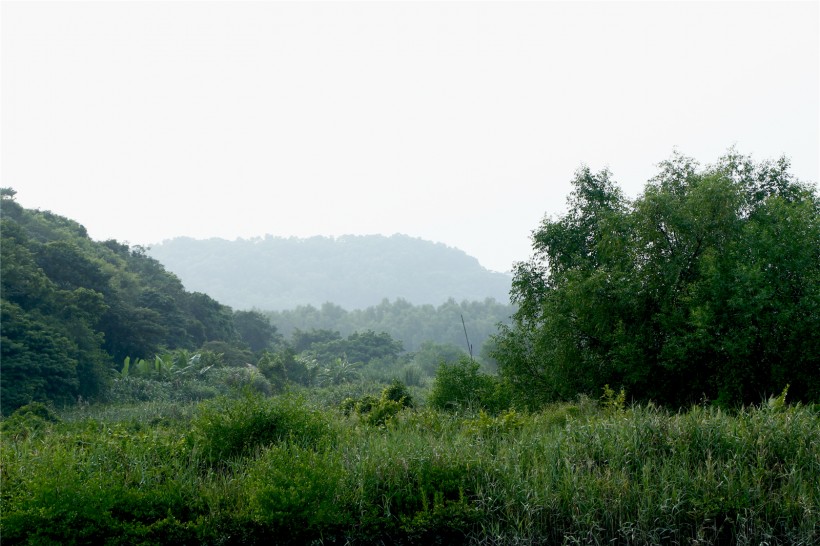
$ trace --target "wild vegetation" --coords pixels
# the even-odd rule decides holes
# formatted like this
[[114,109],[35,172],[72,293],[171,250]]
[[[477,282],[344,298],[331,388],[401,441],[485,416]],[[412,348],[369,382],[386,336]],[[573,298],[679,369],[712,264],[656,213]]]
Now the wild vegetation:
[[323,389],[272,397],[250,394],[218,398],[196,404],[144,403],[140,405],[80,407],[56,415],[36,405],[22,408],[3,422],[3,475],[1,529],[4,544],[216,544],[304,543],[641,544],[816,544],[820,537],[820,414],[809,406],[783,404],[783,398],[729,414],[715,407],[695,406],[683,414],[651,406],[623,406],[614,398],[555,404],[535,413],[442,411],[390,399],[387,387],[381,395],[334,407],[335,393]]
[[[235,311],[204,294],[185,291],[180,280],[139,247],[131,248],[115,241],[93,242],[79,223],[48,212],[24,209],[14,199],[14,190],[4,189],[0,211],[2,215],[0,274],[2,373],[0,379],[2,412],[7,415],[28,402],[43,402],[61,406],[81,400],[93,402],[165,399],[196,394],[195,400],[215,396],[241,383],[253,383],[256,389],[269,394],[281,391],[286,384],[309,386],[345,382],[361,376],[389,381],[395,375],[415,386],[433,375],[440,361],[455,361],[466,351],[450,344],[417,339],[408,325],[414,323],[413,311],[425,317],[445,316],[454,323],[459,336],[464,336],[458,317],[465,314],[479,341],[487,339],[491,321],[507,307],[490,302],[418,308],[399,301],[353,315],[361,320],[346,320],[347,312],[329,303],[322,307],[323,320],[316,322],[297,318],[316,315],[306,306],[289,313],[291,321],[285,337],[266,315],[258,311]],[[403,323],[404,328],[391,328],[417,343],[413,352],[380,328]],[[448,327],[444,339],[452,338],[453,327]],[[150,375],[164,380],[145,382]],[[187,362],[197,354],[196,366]]]
[[[285,313],[235,311],[202,294],[186,293],[178,279],[141,251],[112,241],[95,244],[75,221],[17,206],[12,189],[2,191],[2,416],[0,420],[0,536],[4,544],[522,544],[816,544],[820,542],[820,368],[818,361],[820,241],[817,188],[792,179],[785,161],[757,164],[733,152],[702,170],[691,160],[675,155],[635,200],[625,200],[607,174],[579,170],[567,215],[545,221],[533,235],[534,257],[515,266],[513,318],[477,352],[446,337],[421,340],[410,349],[389,331],[372,327],[435,311],[466,335],[468,303],[416,307],[403,300],[349,313],[332,304]],[[272,318],[315,317],[281,332]],[[488,317],[496,303],[475,303],[475,316]]]

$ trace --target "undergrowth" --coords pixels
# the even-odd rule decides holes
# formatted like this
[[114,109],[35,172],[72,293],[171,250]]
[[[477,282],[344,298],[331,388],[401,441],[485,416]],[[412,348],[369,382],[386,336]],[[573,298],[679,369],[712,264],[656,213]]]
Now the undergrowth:
[[220,544],[304,543],[639,544],[815,544],[820,542],[820,418],[816,408],[775,403],[731,413],[698,406],[676,414],[650,406],[606,405],[587,399],[551,406],[539,412],[461,413],[400,405],[384,422],[369,421],[367,413],[343,415],[333,394],[334,405],[321,407],[294,394],[270,398],[250,394],[237,398],[219,398],[178,408],[170,404],[82,409],[59,414],[37,407],[2,421],[2,544]]

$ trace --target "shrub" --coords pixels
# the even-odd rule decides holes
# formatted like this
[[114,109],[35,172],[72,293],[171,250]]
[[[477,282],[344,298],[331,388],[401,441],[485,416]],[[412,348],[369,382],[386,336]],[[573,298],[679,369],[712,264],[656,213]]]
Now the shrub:
[[384,400],[389,400],[397,402],[403,407],[414,408],[414,403],[411,395],[405,384],[395,378],[388,387],[383,390],[381,398]]
[[247,485],[253,493],[251,505],[254,520],[270,528],[273,536],[281,541],[294,541],[318,536],[329,528],[339,526],[347,519],[337,500],[344,471],[340,461],[331,451],[319,451],[291,445],[275,445],[270,448],[251,466]]
[[400,412],[404,406],[399,402],[385,398],[381,398],[378,403],[371,407],[367,413],[362,413],[364,421],[371,426],[383,426]]
[[483,409],[491,413],[497,413],[509,408],[511,404],[510,397],[505,384],[497,377],[479,372],[479,364],[467,358],[463,358],[453,365],[442,363],[438,369],[428,401],[431,407],[446,410]]
[[44,404],[39,402],[32,402],[17,409],[6,419],[0,425],[0,429],[6,435],[10,437],[22,439],[52,423],[56,423],[61,421],[54,411]]
[[192,421],[192,441],[207,462],[214,464],[235,457],[252,455],[258,449],[277,443],[286,442],[302,446],[314,446],[329,436],[331,430],[329,421],[318,411],[307,407],[302,400],[289,396],[285,396],[267,399],[258,395],[248,394],[242,398],[234,400],[222,397],[202,403]]
[[383,389],[379,398],[369,395],[365,395],[358,399],[347,397],[340,405],[340,409],[345,415],[349,415],[354,411],[368,424],[374,426],[382,426],[404,409],[414,407],[413,399],[406,386],[400,380],[394,380],[389,386]]
[[215,370],[210,373],[210,382],[217,387],[221,384],[232,390],[242,392],[248,392],[269,395],[273,394],[273,387],[266,377],[255,367],[251,365],[247,365],[243,367],[228,367]]

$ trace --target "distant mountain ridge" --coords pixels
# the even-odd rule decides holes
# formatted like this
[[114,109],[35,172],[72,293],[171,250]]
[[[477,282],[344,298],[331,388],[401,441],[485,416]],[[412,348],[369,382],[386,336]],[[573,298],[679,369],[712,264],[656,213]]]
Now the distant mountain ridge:
[[414,304],[441,304],[449,299],[479,301],[491,298],[503,303],[507,302],[511,281],[511,275],[487,270],[473,257],[458,249],[407,235],[396,234],[391,236],[375,235],[348,235],[337,237],[288,238],[271,236],[230,241],[217,238],[203,240],[181,237],[165,241],[150,248],[147,253],[180,278],[188,290],[203,292],[236,309],[285,310],[301,305],[320,305],[328,301],[350,310],[376,305],[385,299],[402,298]]

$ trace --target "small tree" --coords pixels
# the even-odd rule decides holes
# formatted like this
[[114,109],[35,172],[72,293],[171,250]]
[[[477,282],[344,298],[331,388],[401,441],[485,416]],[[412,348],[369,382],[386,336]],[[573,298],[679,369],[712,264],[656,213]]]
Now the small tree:
[[428,402],[432,407],[447,410],[482,409],[494,414],[510,407],[510,400],[502,381],[497,377],[480,372],[480,365],[468,357],[462,357],[459,361],[453,364],[442,363],[437,371],[431,392],[428,398]]

